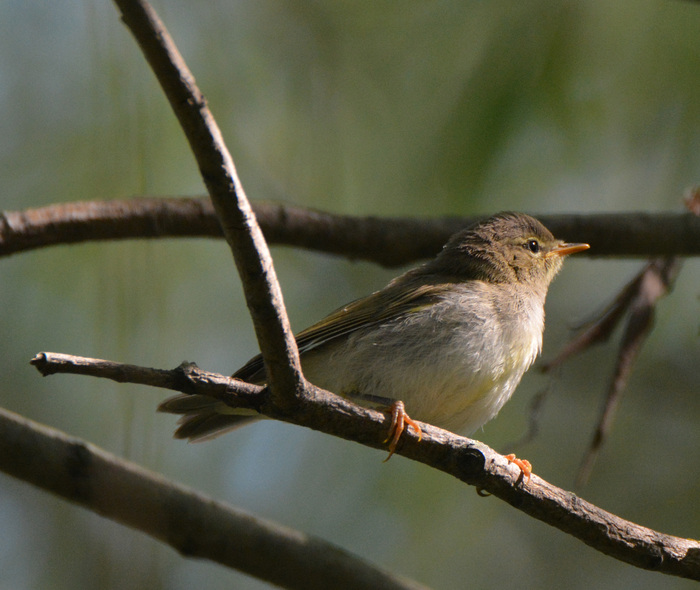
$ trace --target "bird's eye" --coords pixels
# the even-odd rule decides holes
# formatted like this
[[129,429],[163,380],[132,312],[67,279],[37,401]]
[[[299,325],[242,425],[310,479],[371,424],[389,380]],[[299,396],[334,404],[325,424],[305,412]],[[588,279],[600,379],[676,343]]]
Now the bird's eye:
[[526,243],[526,248],[531,252],[536,255],[540,250],[540,246],[539,242],[535,239],[529,239]]

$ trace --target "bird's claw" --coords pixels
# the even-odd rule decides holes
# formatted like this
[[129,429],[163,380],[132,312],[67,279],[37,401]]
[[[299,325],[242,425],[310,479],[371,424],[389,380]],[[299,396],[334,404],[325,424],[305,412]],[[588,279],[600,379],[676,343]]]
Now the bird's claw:
[[532,467],[531,463],[527,460],[523,459],[518,459],[515,454],[510,454],[505,456],[509,463],[513,463],[520,468],[521,472],[520,479],[524,479],[529,482],[532,472]]
[[410,416],[406,413],[403,401],[395,401],[391,406],[390,410],[391,414],[391,422],[388,436],[383,443],[389,443],[389,454],[384,462],[388,461],[395,452],[400,438],[407,426],[411,427],[418,437],[419,442],[422,438],[422,431],[417,422],[410,418]]

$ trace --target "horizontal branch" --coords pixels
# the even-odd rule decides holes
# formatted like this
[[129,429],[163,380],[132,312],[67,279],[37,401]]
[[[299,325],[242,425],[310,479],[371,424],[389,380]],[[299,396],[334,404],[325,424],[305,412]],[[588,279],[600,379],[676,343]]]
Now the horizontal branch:
[[87,442],[31,421],[6,410],[0,409],[0,470],[89,509],[103,516],[147,534],[169,545],[186,556],[206,558],[275,584],[301,590],[335,588],[347,589],[419,590],[424,587],[393,575],[323,540],[251,515],[146,470],[135,464],[117,457]]
[[[221,238],[222,232],[209,198],[135,198],[128,200],[76,202],[0,214],[0,256],[56,245],[93,241],[174,237]],[[454,232],[476,221],[479,217],[450,217],[426,219],[340,215],[281,204],[255,203],[253,209],[268,242],[375,262],[388,267],[401,265],[435,255]],[[683,256],[700,256],[700,218],[689,213],[630,213],[546,215],[537,216],[557,236],[570,241],[592,243],[591,250],[580,255],[639,257],[674,255]]]
[[[547,482],[534,474],[529,481],[522,481],[520,470],[483,443],[455,435],[439,428],[421,424],[424,438],[420,441],[411,433],[405,434],[398,454],[433,467],[497,496],[518,509],[575,537],[601,552],[641,568],[683,577],[700,580],[700,542],[664,534],[623,519]],[[237,380],[202,371],[192,364],[185,363],[171,372],[137,367],[134,371],[134,383],[145,383],[178,391],[212,396],[236,407],[254,408],[269,417],[308,427],[376,448],[384,448],[388,417],[379,412],[353,404],[345,399],[311,386],[299,407],[290,415],[274,406],[265,388],[250,385]],[[31,361],[44,376],[55,372],[87,374],[125,381],[129,381],[130,365],[53,353],[40,353]],[[148,372],[153,370],[153,378],[148,382]]]

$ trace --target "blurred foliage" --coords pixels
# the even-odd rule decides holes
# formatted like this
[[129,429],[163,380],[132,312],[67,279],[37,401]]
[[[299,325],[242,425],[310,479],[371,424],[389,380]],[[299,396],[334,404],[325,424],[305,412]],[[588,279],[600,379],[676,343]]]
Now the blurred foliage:
[[[682,191],[700,179],[700,4],[667,0],[526,1],[212,1],[204,3],[164,0],[155,4],[209,100],[251,199],[277,199],[343,213],[422,216],[478,213],[509,209],[543,212],[623,210],[679,210]],[[255,352],[255,341],[230,256],[223,242],[174,240],[62,247],[0,260],[0,349],[4,370],[0,395],[1,405],[74,434],[248,510],[315,534],[435,588],[690,588],[690,583],[635,569],[605,557],[496,500],[481,498],[451,478],[398,457],[383,465],[381,453],[287,425],[263,422],[203,446],[172,441],[173,419],[153,412],[162,392],[69,376],[40,379],[27,361],[40,350],[52,350],[168,368],[189,359],[208,369],[230,373]],[[142,57],[109,2],[10,3],[0,3],[0,174],[3,182],[2,209],[13,210],[61,201],[203,193],[202,184],[179,128]],[[698,261],[691,260],[660,309],[657,325],[632,377],[612,435],[582,495],[606,509],[664,532],[697,538],[700,442]],[[153,541],[3,476],[0,488],[0,588],[265,588],[264,584],[210,564],[187,561]],[[531,370],[510,405],[477,436],[501,451],[516,450],[533,461],[537,474],[569,488],[593,427],[615,356],[613,343],[567,365],[553,382]],[[300,329],[342,303],[384,285],[388,272],[315,254],[273,250],[294,327]],[[567,328],[602,307],[638,268],[639,262],[581,259],[568,262],[549,297],[545,355],[551,357],[567,337]],[[509,447],[525,431],[529,400],[543,387],[552,387],[536,439],[520,449]]]

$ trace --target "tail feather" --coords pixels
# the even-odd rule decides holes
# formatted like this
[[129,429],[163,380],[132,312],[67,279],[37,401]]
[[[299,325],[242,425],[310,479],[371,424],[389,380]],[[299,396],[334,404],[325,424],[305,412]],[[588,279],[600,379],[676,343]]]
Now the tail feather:
[[211,440],[232,430],[256,420],[256,418],[251,416],[239,416],[227,414],[221,414],[214,412],[184,415],[179,421],[179,426],[174,433],[174,437],[180,439],[188,439],[189,442],[203,442]]
[[181,394],[167,399],[159,405],[158,411],[183,415],[178,422],[179,426],[174,434],[175,438],[182,439],[187,439],[191,442],[202,442],[210,440],[259,418],[257,412],[250,415],[246,414],[249,410],[242,409],[238,411],[209,396]]
[[178,394],[165,400],[159,405],[157,410],[161,412],[177,414],[188,414],[203,410],[212,409],[222,403],[209,396],[200,395]]

